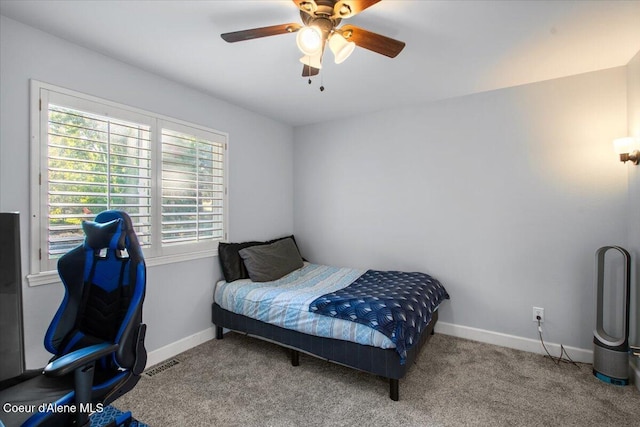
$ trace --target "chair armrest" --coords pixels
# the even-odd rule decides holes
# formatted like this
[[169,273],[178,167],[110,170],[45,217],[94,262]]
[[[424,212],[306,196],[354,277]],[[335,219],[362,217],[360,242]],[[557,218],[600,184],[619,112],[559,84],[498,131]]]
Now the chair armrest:
[[49,363],[44,369],[44,374],[50,376],[62,376],[73,372],[74,370],[111,353],[115,352],[119,348],[118,344],[108,343],[101,343],[76,350],[61,357]]

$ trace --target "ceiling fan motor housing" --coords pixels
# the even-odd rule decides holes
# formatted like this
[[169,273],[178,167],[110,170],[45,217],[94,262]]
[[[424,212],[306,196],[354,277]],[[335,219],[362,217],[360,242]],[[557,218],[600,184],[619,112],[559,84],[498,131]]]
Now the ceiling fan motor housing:
[[311,15],[328,17],[345,18],[351,17],[354,13],[348,1],[326,0],[302,0],[297,2],[299,9],[304,12]]
[[323,40],[326,40],[331,33],[340,23],[341,19],[334,19],[327,17],[319,16],[321,17],[313,17],[301,11],[301,17],[303,21],[306,26],[313,26],[318,28],[321,32],[323,36]]

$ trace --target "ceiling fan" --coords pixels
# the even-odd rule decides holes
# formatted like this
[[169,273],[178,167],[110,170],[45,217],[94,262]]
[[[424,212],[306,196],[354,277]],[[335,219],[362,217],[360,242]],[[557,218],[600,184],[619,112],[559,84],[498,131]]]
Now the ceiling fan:
[[302,77],[317,75],[322,66],[322,58],[327,42],[334,55],[336,63],[341,63],[352,53],[356,46],[364,48],[391,58],[395,57],[404,49],[405,43],[352,25],[344,25],[338,28],[342,20],[354,16],[382,0],[292,0],[300,12],[303,25],[291,23],[257,28],[220,34],[222,38],[230,43],[270,36],[297,32],[296,43],[304,55],[300,60],[303,64]]

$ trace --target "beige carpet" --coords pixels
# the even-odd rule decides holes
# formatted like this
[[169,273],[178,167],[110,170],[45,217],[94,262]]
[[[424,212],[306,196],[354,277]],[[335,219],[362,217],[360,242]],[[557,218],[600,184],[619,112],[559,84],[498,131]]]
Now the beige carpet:
[[151,377],[143,376],[135,389],[114,403],[120,410],[131,410],[136,418],[152,426],[309,426],[357,425],[400,426],[640,426],[640,394],[633,386],[619,387],[603,383],[592,376],[591,365],[579,364],[580,368],[567,364],[556,365],[550,360],[538,355],[437,334],[423,349],[417,362],[400,382],[400,402],[391,401],[388,396],[388,382],[382,378],[359,372],[302,354],[299,367],[291,366],[287,350],[263,341],[229,332],[222,341],[210,341],[175,357],[180,363]]

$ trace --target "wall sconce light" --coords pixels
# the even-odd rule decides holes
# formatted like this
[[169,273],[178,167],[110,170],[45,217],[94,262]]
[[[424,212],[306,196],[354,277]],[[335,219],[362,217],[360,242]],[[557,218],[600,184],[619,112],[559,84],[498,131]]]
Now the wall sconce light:
[[625,162],[630,161],[637,166],[640,162],[640,138],[628,137],[624,137],[622,138],[618,138],[613,141],[614,150],[620,157],[620,161]]

